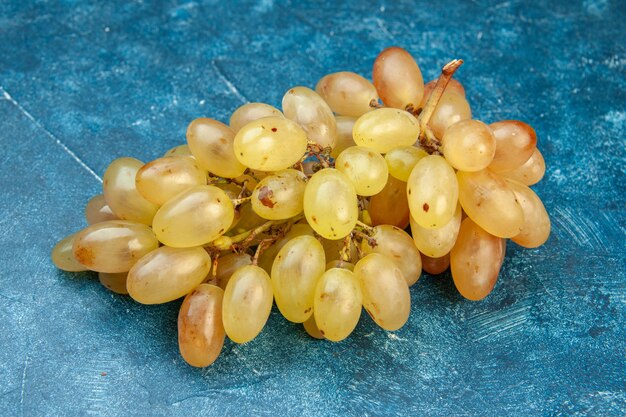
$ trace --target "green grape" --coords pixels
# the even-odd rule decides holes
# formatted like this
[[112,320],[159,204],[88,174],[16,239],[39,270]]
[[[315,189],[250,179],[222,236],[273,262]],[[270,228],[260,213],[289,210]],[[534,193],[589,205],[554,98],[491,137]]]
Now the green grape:
[[285,235],[285,236],[279,239],[259,255],[258,265],[263,268],[266,272],[271,273],[272,267],[277,254],[285,245],[295,237],[304,235],[313,236],[314,234],[313,229],[307,224],[294,224]]
[[115,293],[123,295],[128,295],[127,285],[127,278],[128,274],[127,272],[117,273],[111,273],[99,272],[98,277],[101,284],[106,288]]
[[158,206],[144,198],[138,191],[135,184],[135,178],[138,171],[144,164],[139,160],[132,158],[118,158],[111,163],[105,172],[103,179],[103,194],[107,204],[115,215],[122,220],[131,220],[150,225],[154,216],[158,208]]
[[497,143],[496,148],[495,155],[489,167],[490,170],[500,173],[513,170],[520,167],[531,158],[536,148],[537,138],[534,129],[526,123],[515,120],[504,120],[506,121],[495,122],[490,125]]
[[266,177],[260,181],[253,191],[251,201],[252,208],[261,218],[272,220],[279,220],[291,218],[299,214],[303,211],[303,205],[304,193],[307,181],[307,176],[300,171],[293,169],[286,169],[275,173]]
[[408,319],[410,311],[410,294],[408,285],[400,270],[393,261],[386,256],[378,253],[372,253],[359,260],[355,267],[354,273],[361,283],[364,308],[377,325],[386,330],[393,331],[402,327]]
[[536,248],[546,242],[550,234],[551,226],[550,219],[546,210],[540,198],[527,186],[517,181],[505,178],[505,181],[513,192],[522,209],[524,216],[524,221],[520,233],[510,239],[523,247],[532,248]]
[[466,218],[461,225],[457,241],[450,253],[450,265],[453,279],[456,287],[462,296],[470,300],[476,301],[485,298],[492,290],[496,283],[503,259],[503,239],[494,236],[485,231],[470,218]]
[[93,224],[105,221],[112,220],[119,220],[119,218],[112,212],[111,208],[107,205],[103,195],[97,195],[89,200],[85,208],[85,216],[88,224]]
[[333,240],[341,239],[349,234],[356,224],[358,217],[358,202],[355,188],[348,177],[336,169],[329,168],[318,171],[311,177],[304,192],[304,211],[307,221],[316,232],[325,238]]
[[441,97],[428,123],[434,134],[438,138],[442,138],[446,129],[453,124],[463,120],[467,120],[471,119],[471,109],[464,95],[458,94],[452,90],[448,91],[446,90]]
[[435,229],[424,228],[417,224],[414,219],[410,218],[411,233],[415,244],[421,253],[432,258],[439,258],[450,252],[457,238],[461,222],[462,212],[460,204],[457,204],[457,207],[451,220],[446,224],[439,228]]
[[276,171],[289,168],[301,159],[307,148],[307,134],[297,123],[282,117],[267,117],[250,122],[240,129],[235,137],[234,148],[237,159],[244,165],[256,170],[267,171]]
[[192,247],[207,244],[225,233],[232,224],[234,217],[234,208],[232,202],[224,191],[214,186],[206,185],[200,185],[189,189],[175,196],[162,206],[154,217],[153,229],[160,242],[168,246],[175,247]]
[[234,178],[243,174],[246,168],[235,156],[233,143],[235,136],[235,132],[230,128],[224,124],[213,119],[205,118],[200,118],[192,121],[188,127],[186,134],[188,145],[199,166],[204,169],[217,176],[227,178]]
[[88,269],[99,272],[117,273],[129,271],[138,260],[150,252],[158,248],[158,241],[151,229],[147,226],[136,222],[115,220],[102,222],[89,226],[76,234],[73,244],[73,255],[78,262]]
[[422,75],[418,65],[410,54],[405,50],[399,47],[394,46],[384,50],[379,54],[374,63],[373,72],[373,82],[383,102],[387,106],[402,109],[409,107],[417,108],[422,99],[424,92],[424,84]]
[[180,352],[183,358],[189,365],[197,367],[206,367],[213,363],[219,355],[224,344],[225,332],[222,320],[222,307],[224,291],[216,286],[208,284],[201,284],[192,292],[186,296],[181,306],[178,317],[178,340]]
[[386,153],[395,148],[401,146],[409,146],[414,144],[418,138],[420,131],[419,123],[413,115],[403,110],[392,108],[378,108],[361,116],[355,123],[353,129],[353,136],[354,140],[357,145],[369,147],[381,153]]
[[337,158],[335,162],[336,169],[344,173],[351,181],[355,187],[357,195],[366,196],[370,196],[379,193],[383,189],[386,184],[388,176],[388,168],[384,158],[377,152],[362,146],[353,146],[344,150]]
[[352,271],[347,269],[333,268],[326,271],[319,279],[315,288],[314,303],[314,318],[320,332],[326,339],[337,342],[342,340],[350,335],[358,323],[362,308],[362,294],[359,282]]
[[160,304],[175,300],[188,294],[204,280],[211,268],[211,257],[202,247],[184,248],[174,248],[162,246],[141,258],[129,271],[127,279],[127,289],[130,296],[136,301],[143,304]]
[[409,224],[410,213],[408,203],[406,190],[407,184],[390,175],[385,186],[381,192],[371,197],[368,211],[373,225],[389,224],[402,229],[406,228]]
[[422,264],[423,270],[429,274],[434,275],[438,275],[444,272],[449,268],[450,264],[450,257],[449,252],[443,256],[436,258],[429,257],[421,253]]
[[412,146],[402,146],[391,149],[385,156],[385,159],[389,170],[389,174],[401,181],[406,182],[410,176],[410,174],[415,165],[423,158],[429,154],[422,149]]
[[323,335],[321,333],[315,321],[315,319],[314,315],[311,315],[303,324],[303,326],[308,335],[316,339],[325,339]]
[[230,339],[237,343],[245,343],[252,340],[261,332],[269,317],[273,301],[273,296],[270,278],[263,269],[255,265],[248,265],[240,268],[232,275],[225,289],[222,311],[223,322],[226,334]]
[[386,256],[394,262],[400,269],[408,285],[411,286],[417,282],[420,277],[422,268],[420,254],[411,237],[403,230],[391,225],[381,225],[373,228],[368,239],[363,239],[361,243],[361,249],[363,254],[378,253]]
[[521,166],[510,171],[502,172],[499,175],[518,181],[525,185],[530,186],[539,182],[544,176],[546,168],[544,159],[538,148],[535,148],[534,152],[528,160]]
[[442,140],[442,150],[447,162],[456,169],[464,171],[477,171],[486,168],[493,160],[496,150],[496,139],[490,127],[483,123],[477,120],[462,120],[448,127],[445,131]]
[[332,111],[339,115],[357,117],[371,110],[370,102],[378,100],[378,95],[375,87],[371,82],[359,75],[353,72],[338,72],[327,75],[320,79],[316,86],[316,91],[328,104]]
[[489,233],[498,237],[509,238],[517,235],[521,231],[524,221],[524,213],[513,192],[502,177],[486,169],[478,172],[465,172],[459,171],[457,175],[459,188],[459,200],[464,211],[470,218]]
[[271,274],[272,285],[276,304],[282,314],[287,320],[297,323],[301,323],[307,320],[313,313],[314,292],[318,279],[324,272],[326,263],[322,246],[318,240],[311,236],[303,235],[292,239],[280,249],[272,265]]
[[157,159],[145,165],[137,172],[135,180],[137,190],[141,195],[152,203],[160,206],[177,194],[190,188],[196,185],[204,185],[207,181],[207,173],[200,168],[194,159],[186,156],[170,156]]
[[271,116],[280,117],[284,117],[281,111],[270,105],[263,103],[248,103],[241,106],[231,115],[229,124],[231,129],[236,133],[244,126],[252,121]]
[[73,253],[73,244],[77,234],[73,234],[64,238],[55,245],[51,252],[51,258],[55,266],[63,271],[74,272],[86,271],[88,269],[76,259]]
[[335,146],[332,150],[330,155],[334,158],[338,158],[336,157],[347,148],[356,145],[353,138],[353,129],[356,119],[351,117],[343,116],[336,116],[337,136],[337,142]]
[[318,144],[323,148],[328,147],[332,148],[336,145],[337,139],[336,125],[335,118],[331,109],[325,101],[314,91],[305,87],[294,87],[285,94],[282,101],[282,105],[285,117],[298,123],[306,133],[308,139]]
[[459,188],[454,171],[442,156],[430,155],[421,159],[414,167],[407,183],[407,197],[411,215],[417,224],[425,228],[439,228],[448,223],[454,215],[457,205]]
[[189,147],[187,144],[183,144],[177,146],[170,149],[163,155],[164,157],[173,156],[186,156],[194,158]]

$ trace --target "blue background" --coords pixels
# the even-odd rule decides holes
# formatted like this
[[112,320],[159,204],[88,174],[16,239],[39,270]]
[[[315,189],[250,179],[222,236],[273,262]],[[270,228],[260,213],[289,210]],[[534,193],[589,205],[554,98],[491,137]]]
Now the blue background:
[[[622,415],[626,414],[625,243],[626,6],[621,0],[552,1],[533,5],[523,0],[496,3],[439,1],[420,4],[413,1],[341,2],[137,2],[65,1],[4,1],[0,3],[0,309],[0,415],[359,415]],[[389,45],[402,45],[415,55],[427,80],[435,77],[444,63],[457,56],[466,60],[456,76],[464,84],[476,118],[489,122],[510,118],[523,119],[535,127],[548,167],[545,179],[535,187],[551,215],[554,232],[545,247],[526,251],[510,242],[500,281],[487,300],[473,304],[456,293],[449,275],[423,277],[412,289],[412,315],[407,325],[395,334],[379,330],[365,315],[351,338],[339,344],[312,340],[297,326],[273,313],[265,331],[253,342],[240,346],[227,342],[217,363],[204,370],[188,367],[178,355],[176,336],[177,302],[162,306],[141,306],[103,289],[93,274],[67,274],[53,268],[48,252],[57,240],[84,226],[83,207],[89,197],[100,192],[99,176],[113,158],[129,155],[148,161],[183,141],[187,124],[199,115],[227,121],[231,111],[248,100],[279,104],[284,91],[295,85],[313,86],[326,73],[347,69],[369,76],[375,55]]]

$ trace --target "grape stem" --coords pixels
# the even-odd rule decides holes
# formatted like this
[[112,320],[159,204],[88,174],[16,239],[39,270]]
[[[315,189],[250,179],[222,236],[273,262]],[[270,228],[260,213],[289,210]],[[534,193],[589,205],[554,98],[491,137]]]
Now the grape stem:
[[353,235],[354,234],[350,233],[344,239],[344,243],[342,248],[340,251],[340,264],[341,266],[341,262],[351,262],[351,258],[350,251],[352,243]]
[[264,239],[260,241],[253,256],[251,260],[251,264],[256,266],[258,263],[258,259],[261,254],[270,246],[277,240],[274,238],[267,238],[269,239]]
[[315,156],[324,168],[330,168],[330,161],[329,163],[331,148],[329,147],[325,148],[318,144],[312,141],[308,141],[307,148],[307,155]]
[[[244,197],[233,199],[231,200],[233,204],[235,207],[240,205],[250,200],[251,200],[252,197],[250,196],[246,197]],[[243,190],[242,191],[243,193]]]
[[361,221],[357,220],[356,223],[356,227],[357,225],[359,229],[360,228],[368,232],[372,232],[374,229],[374,228]]

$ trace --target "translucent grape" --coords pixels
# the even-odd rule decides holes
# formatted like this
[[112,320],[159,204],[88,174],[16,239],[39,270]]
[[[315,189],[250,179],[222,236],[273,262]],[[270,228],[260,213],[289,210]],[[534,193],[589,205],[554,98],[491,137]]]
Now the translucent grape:
[[253,169],[265,171],[275,171],[288,168],[300,160],[307,148],[307,134],[297,123],[282,117],[267,117],[249,123],[240,129],[235,137],[234,148],[237,159],[243,164]]
[[241,106],[231,115],[229,124],[231,129],[236,133],[244,126],[252,121],[271,116],[278,117],[284,117],[281,111],[270,105],[263,103],[248,103]]
[[99,272],[98,277],[101,284],[106,288],[115,293],[123,295],[127,295],[128,293],[126,286],[128,272],[118,273],[111,273]]
[[467,217],[462,223],[457,241],[450,254],[450,264],[453,279],[456,287],[463,297],[476,301],[485,298],[492,290],[496,283],[503,259],[503,245],[501,239],[488,233]]
[[375,87],[371,82],[359,75],[353,72],[338,72],[324,76],[317,84],[316,91],[326,102],[332,110],[334,112],[339,115],[358,117],[371,110],[370,102],[379,98]]
[[521,231],[524,221],[524,215],[522,209],[513,192],[501,176],[486,170],[474,172],[465,172],[459,171],[457,175],[459,187],[459,200],[464,211],[471,219],[488,232],[498,237],[506,238],[515,236]]
[[450,264],[450,257],[449,252],[443,256],[436,258],[429,257],[421,253],[422,264],[423,270],[428,273],[432,275],[438,275],[444,272],[449,268]]
[[90,270],[101,272],[116,273],[129,271],[138,260],[150,252],[158,248],[158,241],[150,228],[140,223],[128,221],[115,220],[97,223],[82,230],[76,235],[73,244],[73,253],[76,260]]
[[164,157],[173,156],[184,156],[193,157],[193,156],[189,147],[187,144],[183,144],[177,146],[170,149],[163,155]]
[[336,124],[335,118],[331,109],[325,101],[314,91],[305,87],[294,87],[285,94],[282,101],[282,106],[285,117],[298,123],[306,133],[308,139],[318,144],[323,147],[335,147],[337,140]]
[[492,162],[496,149],[496,140],[489,126],[477,120],[463,120],[449,126],[445,131],[442,140],[442,147],[443,153],[448,163],[458,170],[469,171],[477,171],[486,168]]
[[388,168],[384,158],[377,152],[362,146],[353,146],[344,150],[337,158],[335,162],[335,168],[345,174],[351,181],[355,187],[357,195],[366,196],[370,196],[378,193],[383,189],[386,184],[388,175]]
[[377,253],[371,253],[360,260],[355,267],[354,273],[361,283],[364,308],[377,325],[386,330],[393,331],[402,327],[408,319],[410,311],[410,295],[407,283],[400,270],[393,261],[384,255]]
[[430,155],[421,159],[413,169],[407,183],[407,197],[411,215],[417,224],[425,228],[439,228],[448,223],[454,215],[457,206],[458,196],[458,188],[457,179],[453,170],[443,157],[435,155]]
[[325,339],[323,335],[321,333],[315,321],[314,315],[311,315],[303,324],[303,326],[308,335],[316,339]]
[[551,226],[550,219],[546,210],[540,198],[527,186],[517,181],[505,178],[506,182],[513,192],[522,209],[524,216],[524,221],[521,232],[510,239],[523,247],[532,248],[536,248],[546,242],[550,234]]
[[331,152],[331,156],[335,158],[344,150],[349,147],[356,145],[353,138],[353,129],[356,119],[351,117],[341,116],[336,116],[337,136],[337,141],[335,146]]
[[201,169],[193,158],[185,156],[170,156],[157,159],[143,166],[136,174],[136,187],[139,193],[146,199],[155,204],[160,206],[177,194],[194,186],[206,184],[207,176],[206,172]]
[[192,121],[187,129],[186,136],[189,147],[199,166],[204,169],[217,176],[228,178],[234,178],[243,174],[247,167],[236,158],[233,144],[235,136],[235,132],[230,128],[224,124],[216,120],[208,118],[199,118]]
[[499,173],[503,176],[517,181],[528,186],[534,185],[542,179],[545,173],[546,167],[544,158],[538,148],[535,148],[534,152],[528,160],[521,166],[513,170]]
[[420,254],[411,237],[403,230],[391,225],[381,225],[373,228],[369,235],[369,239],[363,239],[361,243],[361,249],[364,254],[374,253],[378,253],[386,256],[394,262],[400,269],[408,285],[410,286],[416,283],[420,277],[422,268]]
[[355,123],[353,129],[353,139],[357,145],[369,147],[381,153],[386,153],[396,147],[413,145],[417,140],[420,130],[418,121],[413,115],[403,110],[391,108],[378,108],[361,116]]
[[294,224],[286,234],[284,237],[278,240],[259,255],[258,265],[263,268],[266,272],[271,273],[273,263],[279,251],[289,242],[295,237],[304,235],[313,236],[313,229],[307,224]]
[[287,169],[275,173],[262,179],[252,193],[251,204],[254,211],[261,217],[271,220],[278,220],[291,218],[299,214],[303,211],[303,202],[305,189],[307,181],[306,175],[300,171],[293,169]]
[[409,107],[417,108],[422,99],[424,92],[424,84],[422,75],[419,67],[411,55],[404,49],[397,47],[391,47],[382,51],[378,56],[375,61],[373,69],[373,82],[383,102],[386,106],[402,109]]
[[[465,97],[465,90],[463,86],[460,82],[455,79],[450,79],[444,91],[450,93],[450,92],[458,94]],[[421,103],[419,108],[423,108],[425,105],[436,85],[437,79],[432,80],[425,84],[424,89],[424,95]]]
[[515,120],[506,120],[493,123],[490,125],[497,143],[495,155],[493,160],[489,166],[489,169],[495,172],[500,172],[509,171],[518,168],[528,161],[533,154],[536,148],[537,138],[534,129],[526,123]]
[[144,164],[139,160],[132,158],[118,158],[111,163],[105,172],[103,179],[103,194],[106,202],[116,216],[121,219],[135,221],[150,225],[154,216],[158,208],[158,206],[144,198],[136,189],[135,178],[138,171]]
[[472,114],[469,104],[464,96],[451,91],[445,91],[443,94],[428,123],[434,134],[438,138],[442,138],[446,129],[453,124],[463,120],[470,120]]
[[438,258],[443,256],[451,250],[457,238],[461,222],[462,212],[460,204],[457,204],[457,207],[451,220],[446,224],[439,228],[435,229],[423,228],[411,218],[410,222],[411,228],[411,233],[415,244],[421,253],[433,258]]
[[239,268],[231,277],[226,287],[223,301],[222,314],[225,331],[227,336],[236,343],[245,343],[253,339],[261,332],[267,321],[272,307],[273,296],[270,278],[263,269],[255,265],[249,265]]
[[64,238],[55,245],[51,252],[51,259],[56,267],[62,270],[70,272],[76,272],[85,271],[88,269],[76,259],[73,253],[73,244],[77,234],[73,234]]
[[355,225],[358,218],[358,205],[356,191],[349,178],[337,169],[328,168],[319,171],[312,176],[307,185],[304,196],[304,212],[307,220],[313,229],[324,238],[335,240],[343,238],[351,232]]
[[185,248],[174,248],[163,246],[141,258],[129,271],[127,281],[127,289],[130,296],[136,301],[143,304],[159,304],[169,302],[184,296],[190,292],[202,282],[211,269],[211,259],[207,252],[201,247]]
[[385,159],[389,170],[389,174],[403,182],[407,182],[412,170],[419,160],[428,155],[428,153],[422,149],[412,146],[402,146],[400,147],[394,148],[385,155]]
[[305,322],[313,313],[314,293],[318,279],[325,271],[325,263],[324,251],[319,241],[311,236],[303,235],[291,239],[278,253],[271,268],[271,280],[276,303],[281,313],[287,320],[297,323]]
[[333,341],[341,341],[350,335],[358,323],[362,308],[362,294],[359,282],[352,271],[347,269],[333,268],[328,270],[320,277],[315,289],[314,308],[315,321],[321,334],[327,339]]
[[154,217],[153,229],[160,242],[168,246],[175,247],[189,247],[200,246],[214,240],[223,234],[232,224],[234,217],[234,211],[233,204],[224,191],[216,187],[208,185],[201,185],[189,189],[177,195],[162,206]]
[[93,224],[105,221],[112,220],[119,220],[119,218],[112,212],[111,208],[107,205],[103,195],[97,195],[89,200],[85,208],[85,216],[88,224]]
[[403,229],[409,225],[409,220],[410,214],[407,197],[406,188],[407,184],[389,175],[386,185],[381,192],[371,197],[368,211],[372,221],[372,225],[388,224]]
[[218,259],[218,267],[214,272],[213,268],[208,276],[212,279],[215,278],[216,285],[217,285],[223,289],[225,289],[234,272],[245,266],[252,264],[252,258],[250,254],[246,253],[236,253],[226,253],[221,255]]
[[190,365],[197,367],[205,367],[213,363],[219,355],[224,343],[225,333],[222,318],[223,289],[209,284],[202,284],[186,296],[181,306],[178,318],[178,340],[180,352],[184,360]]

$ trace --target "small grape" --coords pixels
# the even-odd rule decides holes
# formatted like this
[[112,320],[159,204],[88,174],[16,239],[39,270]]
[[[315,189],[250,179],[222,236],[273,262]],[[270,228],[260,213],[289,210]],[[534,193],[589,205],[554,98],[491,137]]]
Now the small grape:
[[192,153],[196,159],[200,167],[219,177],[230,178],[234,178],[243,174],[246,168],[244,164],[239,162],[235,155],[234,144],[235,132],[230,128],[224,124],[216,120],[208,118],[199,118],[192,121],[188,127],[186,132],[187,142]]
[[353,138],[356,144],[374,149],[380,153],[386,153],[396,147],[413,145],[416,141],[420,132],[419,124],[416,118],[410,113],[406,111],[393,108],[378,108],[361,116],[355,123],[353,129]]
[[251,204],[254,211],[261,217],[265,219],[274,220],[288,219],[297,215],[303,211],[303,205],[304,195],[307,179],[306,174],[294,169],[288,169],[277,172],[262,179],[255,188],[252,194]]
[[89,225],[105,221],[112,220],[119,220],[119,218],[112,212],[111,208],[107,205],[103,195],[97,195],[89,200],[85,208],[85,217]]
[[229,124],[231,129],[236,133],[244,126],[250,122],[266,117],[274,116],[277,117],[284,117],[283,113],[279,110],[272,106],[264,103],[247,103],[235,110],[231,116]]
[[73,244],[77,234],[73,234],[64,238],[55,245],[51,253],[51,259],[56,267],[62,270],[70,272],[76,272],[85,271],[88,269],[76,259],[73,253]]
[[359,282],[352,271],[347,269],[333,268],[323,273],[316,284],[314,299],[314,318],[320,332],[326,339],[337,342],[342,340],[350,335],[358,323],[362,308],[362,294]]
[[408,107],[412,107],[417,108],[422,99],[424,92],[424,84],[422,75],[419,67],[411,55],[405,50],[399,47],[391,47],[382,51],[378,56],[375,61],[373,69],[373,81],[377,91],[385,105],[393,108],[404,109]]
[[344,150],[337,158],[335,162],[335,168],[345,174],[351,181],[355,188],[357,194],[363,196],[370,196],[379,193],[383,189],[386,184],[388,175],[388,168],[384,158],[377,152],[371,149],[361,146],[353,146]]
[[286,118],[294,121],[299,124],[306,133],[308,139],[318,144],[323,148],[328,147],[333,148],[337,142],[337,135],[335,118],[331,109],[321,96],[314,91],[305,87],[294,87],[285,94],[282,101],[283,110]]
[[357,117],[371,110],[370,103],[374,100],[378,100],[378,95],[376,89],[372,83],[358,74],[351,72],[337,72],[325,76],[317,82],[316,91],[328,104],[332,111],[339,115]]

